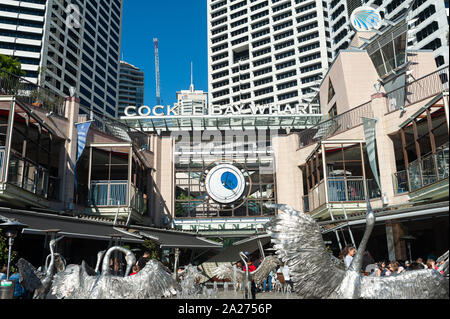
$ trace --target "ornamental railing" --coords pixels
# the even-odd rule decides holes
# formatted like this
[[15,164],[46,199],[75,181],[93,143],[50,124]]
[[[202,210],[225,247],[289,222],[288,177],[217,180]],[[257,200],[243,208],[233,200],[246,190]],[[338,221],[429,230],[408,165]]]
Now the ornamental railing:
[[38,85],[23,78],[13,74],[3,69],[0,69],[0,96],[3,95],[15,96],[19,100],[24,103],[31,105],[34,107],[41,108],[49,112],[53,112],[60,116],[64,116],[65,99],[57,93],[45,87]]
[[386,94],[388,99],[387,112],[389,113],[419,102],[443,92],[444,91],[449,90],[449,67],[447,65],[431,73],[413,81],[399,88],[389,92]]
[[372,108],[371,100],[363,104],[337,116],[319,124],[311,128],[299,133],[299,144],[300,149],[319,142],[359,126],[363,124],[362,117],[373,118],[374,114]]

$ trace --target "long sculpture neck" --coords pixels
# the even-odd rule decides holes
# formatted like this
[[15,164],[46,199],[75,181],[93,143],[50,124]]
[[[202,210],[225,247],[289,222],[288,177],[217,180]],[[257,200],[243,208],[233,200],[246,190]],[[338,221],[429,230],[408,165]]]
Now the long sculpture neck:
[[348,270],[355,271],[359,273],[362,267],[363,260],[363,256],[374,227],[376,219],[369,200],[367,198],[367,210],[368,212],[366,218],[366,227],[364,235],[359,247],[355,255],[352,263]]
[[119,251],[125,254],[125,259],[127,262],[127,267],[124,275],[127,276],[130,272],[133,266],[136,262],[136,259],[133,253],[129,250],[125,248],[117,246],[110,248],[105,255],[102,266],[102,274],[106,275],[110,275],[110,271],[109,264],[111,256],[114,251]]

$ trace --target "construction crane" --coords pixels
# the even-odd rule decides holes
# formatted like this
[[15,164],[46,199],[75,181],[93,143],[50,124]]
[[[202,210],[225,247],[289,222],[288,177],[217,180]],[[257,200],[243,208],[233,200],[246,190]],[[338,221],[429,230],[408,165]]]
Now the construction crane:
[[159,43],[157,38],[154,38],[153,41],[155,45],[155,63],[156,83],[156,101],[157,105],[161,105],[161,101],[160,82],[160,77],[159,58]]

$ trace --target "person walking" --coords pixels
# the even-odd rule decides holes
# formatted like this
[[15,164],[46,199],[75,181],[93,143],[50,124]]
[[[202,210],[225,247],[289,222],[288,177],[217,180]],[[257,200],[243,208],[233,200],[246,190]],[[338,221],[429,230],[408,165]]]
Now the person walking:
[[356,248],[354,247],[350,247],[347,254],[344,258],[344,262],[347,269],[350,268],[351,265],[353,261],[353,258],[356,253]]
[[136,265],[142,270],[146,265],[148,261],[150,256],[150,252],[149,251],[145,251],[143,255],[139,258]]
[[271,270],[268,276],[264,282],[263,285],[263,292],[272,292],[272,280],[274,276],[274,274],[273,270]]
[[288,263],[284,263],[283,267],[282,267],[281,271],[283,275],[285,282],[290,286],[291,290],[292,292],[293,290],[293,283],[291,279],[290,269],[289,268],[287,264]]

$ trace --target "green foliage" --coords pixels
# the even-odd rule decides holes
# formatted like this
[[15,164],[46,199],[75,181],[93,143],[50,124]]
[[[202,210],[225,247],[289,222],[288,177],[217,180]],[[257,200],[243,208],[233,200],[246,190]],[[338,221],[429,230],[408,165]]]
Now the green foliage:
[[[19,76],[23,76],[26,74],[21,68],[21,63],[16,59],[10,56],[0,55],[0,68],[12,74]],[[0,76],[2,76],[6,75],[6,73],[0,71]]]
[[[2,236],[0,234],[0,272],[3,267],[3,266],[7,266],[8,262],[8,240]],[[11,274],[16,272],[17,270],[15,266],[15,262],[17,257],[17,252],[13,250],[12,254],[11,255],[11,267],[10,272]],[[0,232],[1,234],[1,229]]]
[[155,259],[159,261],[161,261],[162,251],[159,246],[156,242],[150,240],[146,240],[142,245],[144,249],[142,250],[150,252],[150,259]]

